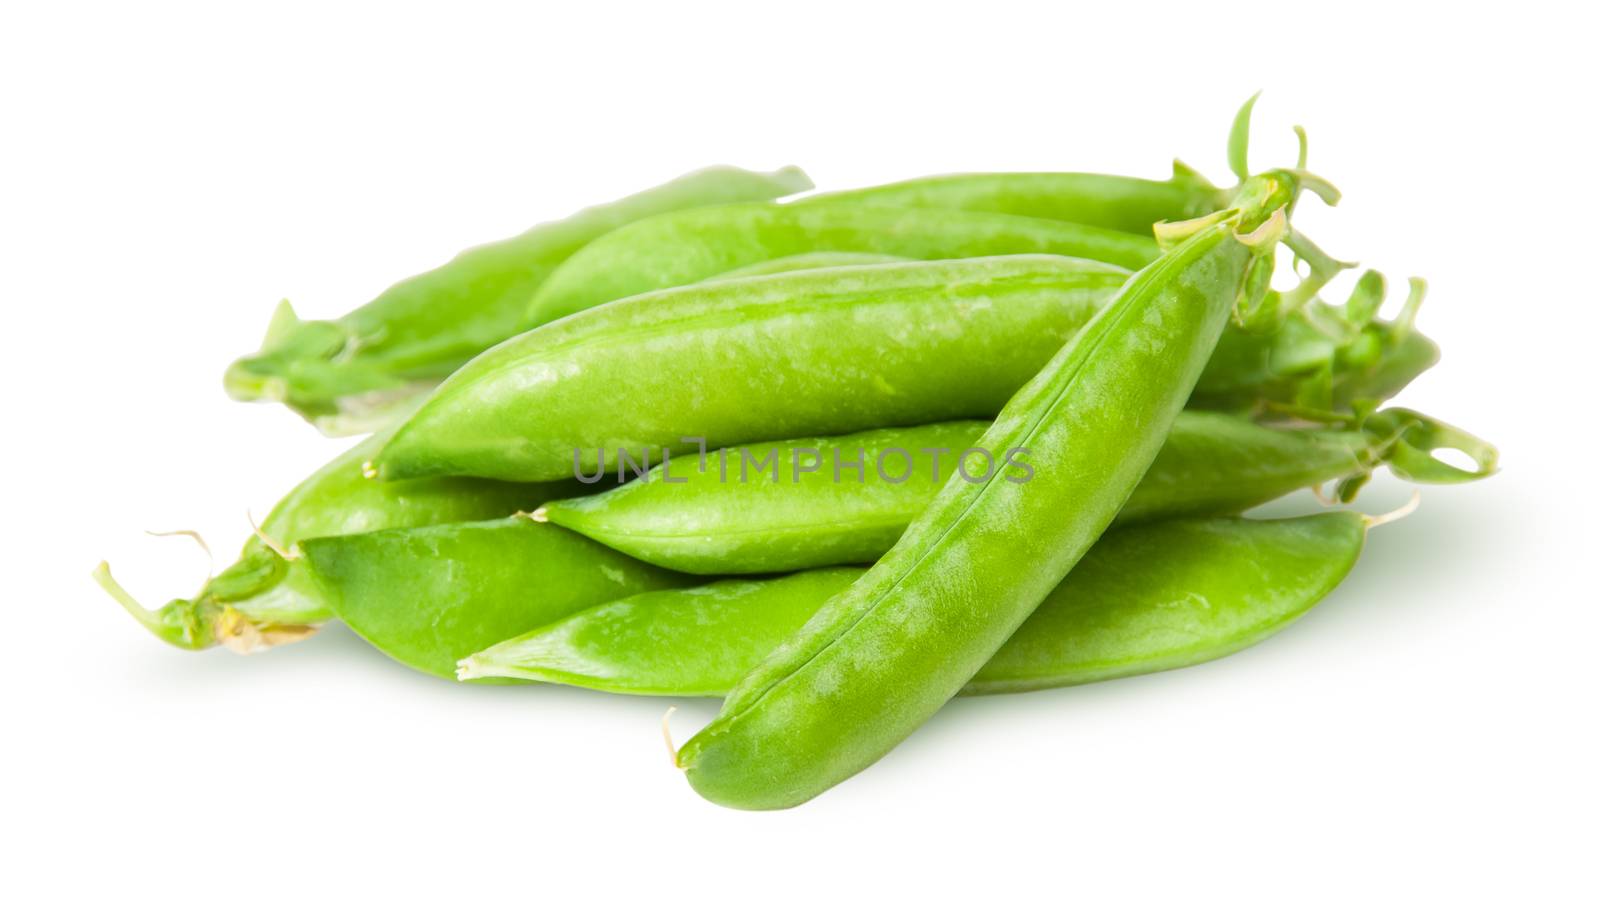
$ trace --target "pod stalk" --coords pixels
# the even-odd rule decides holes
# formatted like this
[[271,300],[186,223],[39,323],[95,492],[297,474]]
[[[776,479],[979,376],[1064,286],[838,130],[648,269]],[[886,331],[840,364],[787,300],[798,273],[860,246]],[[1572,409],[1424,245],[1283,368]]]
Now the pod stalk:
[[158,610],[151,610],[141,604],[113,578],[108,562],[102,561],[92,573],[93,580],[113,599],[150,632],[171,645],[186,650],[201,650],[214,644],[214,637],[206,630],[193,601],[173,600]]
[[257,622],[230,605],[219,603],[203,594],[198,600],[174,599],[155,611],[145,607],[113,578],[108,562],[102,561],[92,573],[93,580],[116,602],[151,633],[171,645],[189,651],[200,651],[219,644],[238,654],[252,654],[309,637],[319,629],[315,624],[278,624]]

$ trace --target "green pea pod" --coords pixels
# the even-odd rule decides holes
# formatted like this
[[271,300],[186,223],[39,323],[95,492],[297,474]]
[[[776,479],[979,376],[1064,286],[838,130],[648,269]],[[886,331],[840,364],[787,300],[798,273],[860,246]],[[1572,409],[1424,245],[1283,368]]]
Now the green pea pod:
[[810,180],[793,166],[773,173],[756,173],[730,167],[711,167],[615,202],[587,209],[560,221],[539,225],[519,236],[467,250],[444,265],[393,285],[367,304],[337,320],[302,322],[285,301],[279,306],[260,351],[235,361],[224,378],[228,394],[238,400],[279,400],[331,433],[376,429],[464,362],[487,348],[526,329],[525,306],[546,277],[570,255],[595,238],[632,221],[670,211],[711,204],[768,200],[810,189]]
[[[536,296],[528,315],[537,323],[623,297],[718,276],[747,264],[818,251],[885,253],[918,259],[941,259],[1028,252],[1080,256],[1138,269],[1156,256],[1149,240],[1154,223],[1198,218],[1223,206],[1238,190],[1219,190],[1184,164],[1175,161],[1173,177],[1165,182],[1085,173],[997,173],[930,176],[885,185],[820,194],[778,207],[708,209],[657,218],[597,240],[565,265]],[[1286,241],[1313,271],[1287,302],[1291,307],[1314,292],[1342,266],[1293,233]],[[1248,145],[1253,97],[1237,113],[1229,135],[1229,163],[1243,163]],[[1318,178],[1305,173],[1305,137],[1297,128],[1301,141],[1300,167],[1291,178],[1327,197],[1335,192]]]
[[709,446],[991,415],[1116,293],[1128,275],[1117,267],[1057,256],[1031,255],[954,261],[845,267],[733,280],[662,291],[619,301],[524,334],[474,360],[438,389],[384,448],[376,462],[382,476],[477,475],[508,479],[549,480],[622,466],[621,450],[634,462],[650,464],[665,451],[686,449],[683,438],[704,438]]
[[854,265],[869,265],[912,261],[896,255],[875,253],[817,251],[776,258],[743,266],[705,279],[711,281],[764,276],[806,270]]
[[997,255],[1035,253],[1074,256],[1135,269],[1156,257],[1156,244],[1148,237],[1046,219],[1003,214],[802,202],[786,204],[743,204],[687,210],[639,221],[596,240],[565,262],[538,291],[529,307],[528,326],[538,325],[602,304],[639,294],[694,283],[747,265],[820,250],[890,254],[913,259],[952,259]]
[[[550,502],[532,514],[653,564],[696,574],[751,574],[874,561],[887,551],[948,479],[986,465],[984,456],[966,453],[989,426],[987,422],[963,421],[842,436],[774,442],[708,455],[703,469],[695,457],[684,457],[611,491]],[[1461,482],[1488,476],[1494,469],[1493,448],[1463,432],[1403,410],[1388,410],[1369,419],[1362,431],[1269,428],[1238,416],[1192,411],[1181,413],[1156,459],[1117,516],[1118,524],[1165,518],[1237,513],[1300,489],[1338,480],[1348,501],[1374,468],[1394,460],[1399,474],[1421,482]],[[1446,446],[1464,449],[1479,464],[1475,470],[1459,469],[1432,458],[1426,451]],[[771,458],[752,476],[750,458]]]
[[533,512],[534,520],[548,520],[652,564],[696,574],[741,574],[785,571],[875,560],[894,543],[911,519],[939,490],[931,469],[937,463],[941,480],[949,478],[956,459],[989,427],[987,422],[955,421],[910,428],[883,429],[830,438],[813,438],[763,443],[707,454],[703,467],[694,455],[679,457],[620,487],[594,495],[592,501],[554,501]]
[[1163,181],[1108,175],[1067,172],[954,174],[924,177],[883,185],[807,196],[806,202],[993,212],[1068,221],[1136,234],[1149,234],[1153,225],[1163,221],[1179,221],[1202,216],[1226,205],[1229,192],[1217,188],[1181,164],[1175,164],[1173,178]]
[[[678,752],[677,761],[698,793],[714,802],[738,808],[783,808],[800,804],[872,764],[928,719],[988,661],[1106,529],[1153,461],[1229,319],[1253,260],[1281,240],[1295,188],[1280,189],[1278,178],[1264,175],[1243,184],[1239,209],[1158,234],[1170,248],[1142,272],[1009,402],[978,444],[997,460],[984,482],[951,479],[874,568],[822,606],[802,630],[746,675],[729,694],[719,715]],[[996,468],[1023,450],[1037,475],[1019,483]]]
[[503,520],[377,531],[356,535],[311,539],[302,544],[308,563],[332,609],[356,633],[384,653],[410,667],[445,678],[454,677],[455,662],[471,652],[594,605],[641,592],[680,587],[694,583],[689,577],[651,567],[572,533],[515,517]]
[[[685,438],[705,438],[711,447],[992,414],[1111,295],[1124,276],[1114,267],[1049,256],[1006,257],[822,268],[684,287],[628,298],[518,337],[473,361],[433,395],[379,458],[385,478],[450,474],[538,480],[621,467],[623,450],[631,463],[648,465],[668,450],[686,450]],[[1227,343],[1255,337],[1230,328],[1215,363],[1240,350]],[[1266,392],[1276,378],[1250,378]]]
[[96,581],[155,635],[180,648],[199,650],[220,643],[237,651],[250,652],[307,636],[333,613],[298,553],[296,545],[311,538],[396,527],[414,527],[445,522],[503,517],[553,498],[577,494],[584,488],[572,481],[531,485],[479,479],[452,478],[388,484],[363,476],[363,470],[389,436],[382,434],[370,437],[321,468],[289,492],[264,519],[259,535],[248,540],[238,561],[208,581],[194,599],[171,601],[154,612],[143,607],[114,581],[105,562],[95,572]]
[[[1261,641],[1299,618],[1345,579],[1360,554],[1370,518],[1344,510],[1284,520],[1183,519],[1121,529],[1103,536],[961,691],[967,695],[1040,690],[1163,671],[1217,659]],[[692,588],[646,593],[598,605],[463,659],[457,673],[463,680],[490,677],[543,681],[618,693],[677,696],[721,696],[805,624],[826,601],[860,579],[862,568],[829,568],[764,580],[727,580]]]
[[[1232,411],[1254,410],[1265,416],[1347,413],[1361,402],[1381,402],[1397,394],[1438,360],[1438,348],[1411,326],[1426,289],[1421,279],[1411,279],[1411,293],[1399,319],[1384,323],[1375,316],[1384,299],[1385,280],[1377,271],[1365,271],[1345,305],[1331,305],[1315,297],[1289,314],[1282,314],[1283,293],[1264,289],[1270,277],[1271,260],[1258,260],[1234,315],[1239,325],[1226,330],[1196,389],[1192,403],[1198,407]],[[823,251],[769,260],[728,272],[708,280],[759,276],[840,266],[911,261],[892,255]]]

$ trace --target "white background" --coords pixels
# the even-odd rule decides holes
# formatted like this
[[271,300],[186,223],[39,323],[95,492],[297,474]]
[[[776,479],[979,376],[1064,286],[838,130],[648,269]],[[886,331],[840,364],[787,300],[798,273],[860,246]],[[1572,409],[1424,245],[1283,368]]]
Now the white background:
[[[210,4],[41,5],[0,18],[4,425],[3,847],[9,917],[145,906],[165,917],[326,915],[357,910],[447,916],[783,915],[801,912],[1245,916],[1596,915],[1594,422],[1596,142],[1592,28],[1538,3],[1410,14],[1404,4],[1173,4],[887,5],[590,5],[594,9],[264,3],[249,13]],[[954,170],[1077,169],[1164,176],[1174,154],[1224,181],[1223,136],[1237,103],[1258,88],[1256,164],[1290,158],[1293,122],[1310,128],[1312,165],[1347,193],[1337,211],[1307,205],[1301,225],[1334,254],[1433,283],[1420,323],[1446,356],[1403,400],[1494,439],[1504,451],[1504,474],[1478,486],[1427,490],[1419,514],[1374,534],[1365,559],[1338,594],[1283,636],[1223,662],[1169,674],[1066,691],[956,703],[871,771],[791,813],[739,814],[701,802],[668,764],[656,727],[665,703],[546,688],[467,688],[402,671],[339,628],[267,655],[183,654],[152,641],[89,582],[101,557],[150,605],[193,590],[206,562],[187,542],[151,540],[141,531],[196,527],[227,557],[279,495],[339,448],[278,407],[230,404],[219,388],[223,366],[256,342],[280,296],[309,317],[334,316],[455,251],[715,161],[765,169],[796,162],[827,188]],[[1373,511],[1403,502],[1408,488],[1385,479],[1362,500]],[[703,701],[677,715],[680,740],[715,711]]]

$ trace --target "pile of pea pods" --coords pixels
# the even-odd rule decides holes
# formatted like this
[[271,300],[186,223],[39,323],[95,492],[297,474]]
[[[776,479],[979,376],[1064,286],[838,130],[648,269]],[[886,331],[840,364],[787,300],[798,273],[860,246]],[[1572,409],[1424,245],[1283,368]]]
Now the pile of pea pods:
[[[712,168],[463,253],[335,320],[304,321],[281,303],[260,348],[229,366],[224,385],[235,399],[280,401],[328,434],[371,433],[283,497],[234,562],[191,597],[147,610],[99,568],[100,584],[155,635],[180,648],[256,651],[307,637],[335,618],[397,662],[448,680],[566,684],[610,693],[724,697],[721,713],[673,753],[694,789],[715,803],[755,810],[799,805],[875,762],[955,696],[1056,688],[1198,664],[1252,645],[1300,618],[1351,573],[1376,517],[1341,509],[1380,467],[1414,483],[1466,483],[1496,470],[1495,448],[1462,430],[1388,401],[1438,360],[1439,348],[1415,328],[1425,288],[1417,279],[1388,319],[1384,276],[1364,271],[1341,303],[1323,297],[1327,284],[1354,265],[1328,256],[1295,226],[1295,205],[1307,191],[1333,205],[1340,193],[1306,168],[1304,131],[1296,165],[1254,173],[1247,167],[1252,99],[1235,117],[1227,152],[1237,183],[1220,188],[1179,163],[1166,181],[1067,172],[944,175],[816,195],[803,172]],[[1242,512],[1308,487],[1328,510],[1294,518],[1241,517]],[[1293,259],[1292,287],[1273,285],[1281,257]]]

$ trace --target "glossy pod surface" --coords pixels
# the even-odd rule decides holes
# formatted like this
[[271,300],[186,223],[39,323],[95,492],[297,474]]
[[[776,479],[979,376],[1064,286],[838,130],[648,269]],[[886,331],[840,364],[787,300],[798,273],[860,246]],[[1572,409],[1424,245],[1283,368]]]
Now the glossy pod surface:
[[400,430],[378,458],[381,475],[392,478],[455,474],[538,481],[573,477],[575,449],[586,471],[618,467],[618,449],[640,464],[695,449],[683,438],[704,438],[709,446],[991,415],[1113,296],[1127,275],[1114,266],[1054,256],[1014,256],[940,262],[847,267],[720,282],[648,294],[611,304],[525,334],[487,353],[454,375]]
[[[1079,684],[1182,667],[1218,658],[1253,644],[1294,621],[1337,586],[1353,566],[1364,543],[1365,519],[1354,512],[1332,512],[1293,519],[1260,521],[1226,518],[1175,520],[1119,529],[1102,538],[964,688],[966,694],[1016,692]],[[529,679],[619,693],[677,696],[721,696],[805,623],[827,600],[858,580],[864,569],[831,567],[764,580],[727,580],[692,588],[647,593],[598,605],[471,656],[461,663],[460,676]]]
[[713,722],[687,742],[677,757],[693,788],[713,802],[741,808],[783,808],[806,801],[876,761],[928,719],[981,668],[1101,535],[1150,465],[1208,358],[1238,297],[1253,253],[1227,221],[1195,232],[1130,281],[1113,302],[1011,400],[979,443],[998,459],[1025,448],[1038,475],[1023,484],[998,475],[980,484],[951,479],[877,566],[822,606],[806,627],[740,681]]
[[900,256],[887,254],[825,251],[816,251],[781,257],[747,265],[710,277],[706,281],[713,281],[739,278],[758,277],[795,271],[856,265],[871,265],[898,262],[913,261]]
[[[708,454],[703,472],[695,455],[676,457],[641,478],[584,500],[546,503],[534,516],[578,532],[628,554],[676,570],[706,574],[779,572],[874,560],[893,545],[913,517],[952,474],[952,463],[990,426],[988,422],[956,421],[909,428],[883,429],[835,437],[769,442]],[[771,459],[761,473],[751,474],[743,456]],[[940,460],[939,481],[934,480],[932,462]]]
[[[1396,321],[1380,321],[1375,314],[1384,297],[1384,277],[1375,271],[1367,271],[1348,304],[1330,305],[1317,298],[1288,312],[1272,330],[1251,331],[1232,325],[1226,329],[1190,399],[1191,407],[1276,416],[1299,410],[1346,413],[1360,402],[1379,404],[1402,391],[1408,384],[1438,361],[1438,346],[1414,329],[1415,315],[1426,289],[1420,279],[1411,279],[1412,293]],[[841,252],[814,252],[748,265],[715,278],[750,277],[830,267],[904,261],[900,256]],[[1363,303],[1357,302],[1363,288],[1368,288]]]
[[[1048,359],[1053,347],[1089,318],[1083,303],[1109,301],[1119,270],[1047,255],[861,265],[853,253],[812,253],[803,265],[845,261],[845,266],[802,269],[661,291],[606,305],[509,341],[466,366],[421,409],[383,458],[384,476],[398,478],[455,473],[511,479],[541,479],[573,475],[572,451],[584,451],[583,470],[598,469],[598,451],[605,449],[607,468],[617,470],[619,447],[639,467],[660,461],[664,451],[698,449],[682,439],[706,437],[711,447],[994,414],[1009,393]],[[1378,363],[1355,369],[1339,334],[1306,334],[1307,323],[1289,322],[1276,334],[1253,334],[1230,326],[1208,364],[1193,402],[1239,410],[1285,401],[1324,407],[1388,394],[1394,363],[1419,336],[1410,335],[1370,353]],[[1329,384],[1328,396],[1314,398],[1301,392],[1319,381]],[[789,267],[781,260],[751,267],[756,271]],[[1351,334],[1363,338],[1373,329],[1358,325]]]
[[[656,565],[699,574],[748,574],[872,562],[889,549],[945,481],[959,474],[955,466],[989,426],[989,422],[961,421],[827,438],[801,439],[748,446],[746,450],[757,457],[777,453],[772,475],[742,476],[738,462],[729,468],[723,456],[711,454],[703,472],[695,456],[679,457],[643,477],[606,492],[549,502],[536,515]],[[1379,460],[1379,436],[1345,431],[1271,429],[1236,416],[1191,411],[1180,414],[1158,456],[1117,517],[1123,523],[1167,517],[1225,514],[1242,511],[1299,489],[1367,471]],[[974,476],[985,467],[981,455],[969,455],[964,462]]]
[[334,611],[352,630],[381,651],[403,664],[440,677],[453,677],[456,661],[469,653],[599,603],[642,592],[689,585],[693,579],[649,566],[576,535],[517,517],[495,521],[378,531],[364,534],[308,540],[303,545],[311,569]]
[[951,259],[1010,254],[1052,254],[1080,257],[1134,269],[1146,264],[1158,254],[1155,242],[1147,237],[1047,219],[1000,214],[819,203],[733,205],[689,210],[640,221],[599,238],[563,264],[539,291],[529,309],[534,322],[545,322],[600,304],[647,292],[698,282],[751,264],[817,251],[890,254],[912,259]]
[[418,387],[433,384],[488,347],[530,327],[526,305],[552,271],[586,243],[631,221],[670,211],[712,204],[769,200],[811,188],[804,173],[793,167],[768,174],[727,167],[712,167],[617,201],[581,211],[563,220],[540,225],[516,237],[466,250],[444,265],[395,284],[367,304],[334,321],[300,322],[285,304],[260,352],[237,360],[224,378],[229,395],[241,400],[276,399],[329,428],[373,427],[385,415],[379,411]]
[[1023,691],[1085,683],[1178,668],[1222,657],[1261,641],[1291,623],[1335,588],[1354,567],[1363,546],[1369,519],[1348,510],[1277,521],[1217,519],[1155,523],[1108,533],[978,674],[966,692],[980,694]]
[[1165,181],[1120,176],[1069,172],[940,174],[877,186],[807,196],[803,202],[985,211],[1068,221],[1138,234],[1150,234],[1152,225],[1161,221],[1179,221],[1202,216],[1225,206],[1227,193],[1191,174],[1179,174]]
[[295,548],[302,540],[382,529],[504,517],[554,498],[575,495],[587,489],[574,481],[529,484],[454,477],[395,483],[382,482],[363,475],[363,466],[375,457],[388,435],[373,435],[318,470],[283,497],[262,522],[261,531],[275,548],[258,536],[249,538],[238,561],[209,580],[193,600],[174,600],[156,611],[143,611],[105,576],[103,583],[156,635],[182,648],[199,649],[221,642],[243,652],[308,634],[308,628],[334,615]]
[[[529,503],[587,490],[575,481],[532,484],[459,477],[388,483],[363,475],[363,465],[374,457],[386,439],[374,436],[340,457],[290,492],[263,521],[262,531],[281,547],[291,548],[305,540],[388,529],[500,518],[529,508]],[[300,559],[285,560],[255,537],[247,545],[242,563],[254,571],[256,561],[285,574],[285,586],[293,585],[292,594],[309,602],[303,607],[277,606],[278,590],[241,595],[223,585],[218,597],[253,619],[278,622],[307,622],[331,617]],[[217,577],[219,583],[236,571],[237,565]]]

